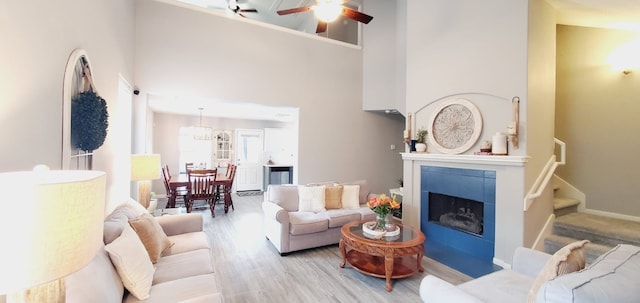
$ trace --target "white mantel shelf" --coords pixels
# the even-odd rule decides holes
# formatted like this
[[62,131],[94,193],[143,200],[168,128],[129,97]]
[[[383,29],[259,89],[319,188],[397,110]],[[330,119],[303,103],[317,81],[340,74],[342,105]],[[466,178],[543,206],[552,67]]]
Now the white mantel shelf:
[[422,153],[400,153],[403,160],[439,162],[454,163],[460,163],[484,165],[507,166],[524,166],[527,161],[528,163],[529,156],[503,156],[481,155],[460,155],[444,154]]

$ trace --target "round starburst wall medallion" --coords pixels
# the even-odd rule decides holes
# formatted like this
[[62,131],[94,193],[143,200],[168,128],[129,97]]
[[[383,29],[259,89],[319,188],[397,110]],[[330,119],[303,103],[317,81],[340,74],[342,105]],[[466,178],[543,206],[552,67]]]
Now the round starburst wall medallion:
[[448,154],[459,154],[465,152],[475,144],[482,130],[482,118],[476,106],[466,99],[455,99],[446,101],[436,109],[429,125],[429,135],[431,142],[436,148],[440,152]]

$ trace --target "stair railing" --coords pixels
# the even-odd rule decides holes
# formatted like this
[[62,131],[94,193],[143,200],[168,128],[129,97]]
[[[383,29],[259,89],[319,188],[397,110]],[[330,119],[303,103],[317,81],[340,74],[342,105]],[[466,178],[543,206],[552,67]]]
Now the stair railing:
[[558,166],[566,164],[566,143],[554,137],[554,143],[560,147],[560,161],[556,161],[556,154],[552,155],[547,163],[540,173],[529,192],[525,197],[523,207],[526,212],[534,201],[542,195],[542,193],[547,186],[553,175]]

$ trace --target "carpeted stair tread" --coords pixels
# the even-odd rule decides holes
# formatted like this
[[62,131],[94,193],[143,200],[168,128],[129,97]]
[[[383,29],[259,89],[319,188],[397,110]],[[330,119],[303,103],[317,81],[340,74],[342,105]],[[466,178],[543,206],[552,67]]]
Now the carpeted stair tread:
[[[546,238],[544,242],[545,252],[553,254],[566,245],[573,242],[583,240],[567,237],[555,235],[551,235]],[[602,254],[610,250],[613,246],[609,246],[595,243],[588,243],[584,249],[585,258],[587,264],[590,264]]]
[[622,243],[626,243],[640,246],[640,222],[631,221],[608,217],[584,213],[577,212],[555,218],[553,233],[557,235],[577,239],[587,239],[596,244],[600,244],[612,247]]
[[579,200],[572,198],[559,198],[557,197],[553,199],[554,203],[554,208],[555,210],[574,206],[576,206],[581,203],[580,202]]

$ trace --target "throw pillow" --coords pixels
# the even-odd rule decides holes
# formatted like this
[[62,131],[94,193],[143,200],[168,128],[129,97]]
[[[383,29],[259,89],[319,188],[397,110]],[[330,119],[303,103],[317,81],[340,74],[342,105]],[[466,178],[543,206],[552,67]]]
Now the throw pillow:
[[342,204],[342,208],[347,209],[356,209],[360,207],[359,193],[360,189],[360,185],[343,185],[343,188],[341,200]]
[[139,300],[144,300],[148,298],[153,279],[155,269],[148,256],[142,243],[132,228],[128,225],[123,228],[122,235],[109,244],[105,246],[105,250],[109,253],[109,256],[125,287]]
[[305,186],[302,185],[298,186],[299,206],[298,210],[302,212],[320,212],[325,210],[325,186]]
[[330,186],[326,186],[325,191],[325,208],[328,209],[338,209],[342,208],[342,202],[341,202],[343,187],[342,185],[332,185]]
[[585,259],[583,250],[583,246],[590,242],[587,240],[582,240],[571,243],[558,250],[546,263],[536,278],[529,292],[527,302],[532,303],[536,302],[536,295],[542,285],[546,282],[561,275],[581,270],[585,267]]
[[148,253],[151,262],[155,264],[158,260],[163,252],[174,244],[169,240],[167,235],[154,217],[147,213],[146,213],[133,220],[130,220],[129,223],[133,229],[137,234]]
[[342,183],[345,185],[358,185],[359,187],[359,204],[365,203],[368,201],[368,197],[370,192],[367,180],[358,180],[352,182]]

